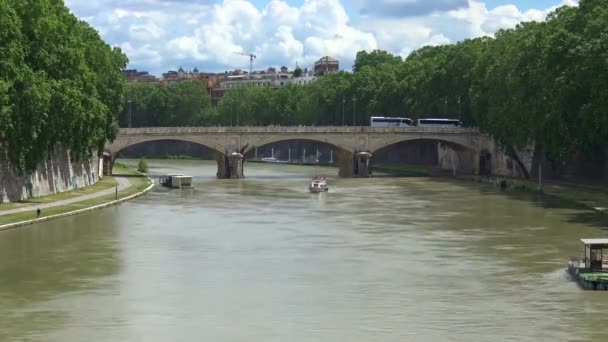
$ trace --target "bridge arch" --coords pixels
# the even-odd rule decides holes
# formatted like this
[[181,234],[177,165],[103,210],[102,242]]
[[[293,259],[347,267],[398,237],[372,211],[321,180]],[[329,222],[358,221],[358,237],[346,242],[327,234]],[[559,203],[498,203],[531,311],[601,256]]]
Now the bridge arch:
[[326,144],[336,147],[338,150],[352,153],[352,147],[346,143],[337,139],[330,137],[325,137],[305,136],[301,137],[296,134],[288,136],[287,135],[273,136],[272,135],[266,136],[253,136],[248,139],[243,139],[243,144],[245,148],[242,153],[246,154],[252,151],[257,147],[258,148],[275,143],[279,143],[287,141],[307,141]]
[[168,141],[179,141],[192,143],[209,149],[217,160],[223,154],[215,143],[206,137],[202,136],[178,136],[174,137],[160,136],[143,136],[131,137],[118,137],[116,140],[105,147],[104,156],[104,175],[111,175],[114,163],[119,153],[124,150],[130,147],[151,142]]
[[476,141],[463,136],[455,136],[437,137],[430,135],[414,135],[410,136],[394,136],[380,139],[372,143],[369,151],[373,153],[383,148],[396,144],[404,142],[421,141],[434,141],[445,144],[458,149],[465,149],[474,152],[478,152],[479,148],[479,143]]
[[[262,148],[269,145],[292,141],[303,142],[310,142],[328,145],[335,149],[334,153],[331,157],[339,168],[339,173],[342,177],[351,176],[353,172],[353,153],[351,147],[346,147],[345,144],[335,141],[336,139],[327,138],[301,137],[295,136],[265,137],[259,137],[256,139],[251,139],[243,150],[243,154],[246,155],[250,154],[257,148]],[[296,150],[296,154],[291,158],[295,161],[298,157]]]
[[[412,157],[418,160],[425,165],[438,167],[451,170],[455,173],[476,174],[479,170],[479,144],[475,141],[470,141],[466,137],[458,136],[436,137],[429,135],[425,136],[392,137],[385,140],[373,146],[372,154],[382,155],[382,150],[401,143],[428,142],[437,143],[431,150],[428,145],[426,151],[417,152],[409,155],[410,162]],[[406,161],[405,164],[410,164]]]
[[131,139],[117,139],[105,148],[105,152],[109,153],[114,158],[121,151],[129,147],[149,142],[166,141],[180,141],[192,143],[205,147],[214,152],[221,153],[220,146],[215,145],[210,139],[206,139],[202,136],[195,136],[191,137],[185,136],[168,137],[162,136],[138,136],[137,138]]

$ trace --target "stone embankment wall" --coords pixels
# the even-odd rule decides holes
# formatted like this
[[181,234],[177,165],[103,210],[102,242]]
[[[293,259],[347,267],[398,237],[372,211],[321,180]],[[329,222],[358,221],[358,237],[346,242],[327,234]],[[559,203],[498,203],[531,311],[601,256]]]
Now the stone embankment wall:
[[490,145],[485,147],[479,154],[473,151],[448,144],[438,143],[438,164],[440,168],[448,170],[455,169],[457,173],[499,176],[521,178],[525,178],[526,172],[530,175],[532,172],[535,148],[533,143],[522,149],[514,149],[510,152],[503,146],[494,140]]
[[532,171],[534,178],[538,177],[539,167],[539,163],[542,163],[542,173],[543,179],[560,181],[564,181],[592,185],[608,185],[608,146],[603,151],[599,150],[594,153],[590,153],[574,152],[564,157],[559,161],[551,161],[545,158],[541,158],[539,151],[537,153]]
[[36,170],[29,174],[25,175],[19,175],[10,164],[7,158],[5,150],[0,150],[0,203],[13,202],[72,190],[77,188],[89,186],[98,182],[101,176],[102,168],[100,158],[95,155],[88,160],[76,161],[71,159],[69,151],[57,147],[52,154],[44,161],[39,164]]

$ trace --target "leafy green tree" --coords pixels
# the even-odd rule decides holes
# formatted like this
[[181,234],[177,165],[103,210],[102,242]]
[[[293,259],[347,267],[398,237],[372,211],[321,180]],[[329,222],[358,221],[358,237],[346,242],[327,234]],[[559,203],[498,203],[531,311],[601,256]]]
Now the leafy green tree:
[[121,109],[125,81],[121,71],[126,66],[127,58],[119,50],[109,47],[89,25],[75,17],[60,1],[48,0],[0,0],[0,143],[7,151],[13,167],[22,172],[31,170],[57,146],[67,147],[75,158],[86,157],[103,147],[107,139],[113,139],[117,131],[116,115]]
[[376,49],[368,53],[367,51],[361,51],[357,53],[355,61],[353,67],[353,71],[356,72],[361,71],[364,67],[368,66],[373,68],[378,67],[383,64],[388,64],[397,65],[402,62],[401,57],[393,55],[385,51]]
[[129,110],[131,114],[131,122],[133,127],[192,126],[210,124],[209,120],[215,116],[207,117],[211,106],[210,98],[205,84],[194,80],[176,83],[166,86],[162,86],[154,84],[136,82],[128,84],[125,97],[126,103],[121,116],[121,125],[127,126],[129,118]]
[[142,173],[147,173],[149,169],[149,167],[147,163],[144,159],[140,159],[138,163],[138,171]]

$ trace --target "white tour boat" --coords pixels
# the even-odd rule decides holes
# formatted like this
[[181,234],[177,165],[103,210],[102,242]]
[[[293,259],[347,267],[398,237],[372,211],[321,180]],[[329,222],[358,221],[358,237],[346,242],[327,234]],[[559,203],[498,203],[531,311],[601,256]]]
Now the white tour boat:
[[329,189],[327,182],[327,178],[322,176],[317,176],[313,178],[309,187],[310,192],[317,193],[323,192],[327,192]]

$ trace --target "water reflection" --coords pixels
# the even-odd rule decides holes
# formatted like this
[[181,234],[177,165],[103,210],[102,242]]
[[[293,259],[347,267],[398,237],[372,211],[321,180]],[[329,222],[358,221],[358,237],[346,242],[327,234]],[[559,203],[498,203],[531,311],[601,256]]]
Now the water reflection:
[[93,294],[113,285],[112,277],[121,272],[118,245],[118,228],[114,215],[117,208],[89,215],[77,216],[20,229],[0,232],[0,308],[3,318],[0,322],[0,341],[23,340],[37,336],[44,336],[50,331],[68,323],[72,317],[69,310],[54,310],[47,307],[50,302],[61,296],[81,294]]

